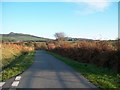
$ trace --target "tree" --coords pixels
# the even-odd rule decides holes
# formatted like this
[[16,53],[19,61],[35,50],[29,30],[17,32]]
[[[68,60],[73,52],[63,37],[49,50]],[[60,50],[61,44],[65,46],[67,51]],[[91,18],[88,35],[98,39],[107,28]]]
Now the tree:
[[57,32],[59,33],[55,33],[54,35],[56,39],[56,40],[60,41],[64,41],[65,39],[65,33],[63,32]]

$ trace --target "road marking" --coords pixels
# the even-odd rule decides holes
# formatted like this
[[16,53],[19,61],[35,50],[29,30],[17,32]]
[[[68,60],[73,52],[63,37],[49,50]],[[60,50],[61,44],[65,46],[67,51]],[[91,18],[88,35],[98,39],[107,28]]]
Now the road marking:
[[20,80],[21,78],[21,76],[18,76],[14,79],[16,80]]
[[2,87],[5,83],[6,82],[0,82],[0,87]]
[[12,84],[13,87],[17,87],[19,83],[19,81],[14,81]]
[[13,87],[17,87],[21,78],[21,76],[16,76],[15,80],[12,84],[11,86],[14,88],[10,88],[10,90],[14,90],[15,88]]
[[6,83],[4,82],[0,82],[0,90],[2,90],[2,86]]

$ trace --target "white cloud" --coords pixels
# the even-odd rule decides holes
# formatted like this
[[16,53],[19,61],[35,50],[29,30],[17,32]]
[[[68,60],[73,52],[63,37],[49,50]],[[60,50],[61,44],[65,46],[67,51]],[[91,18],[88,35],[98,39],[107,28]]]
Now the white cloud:
[[[88,0],[90,1],[86,0],[70,0],[68,1],[73,1],[77,4],[81,5],[82,3],[85,7],[83,8],[85,9],[81,11],[85,11],[83,12],[86,14],[97,12],[101,12],[105,10],[109,7],[111,3],[110,0]],[[79,12],[79,11],[78,10],[78,12]]]
[[85,6],[83,10],[82,11],[82,12],[78,10],[75,11],[78,13],[80,13],[85,12],[82,14],[89,14],[97,12],[100,12],[104,11],[110,6],[111,2],[117,2],[120,0],[2,0],[2,2],[72,2],[78,5],[79,6],[82,4]]
[[86,3],[88,6],[89,7],[96,10],[102,11],[106,9],[110,4],[110,2],[83,2]]
[[83,7],[82,10],[78,8],[76,11],[78,14],[84,14],[82,15],[87,14],[87,15],[90,14],[98,12],[102,12],[109,8],[109,6],[110,6],[112,2],[117,2],[120,0],[65,0],[65,1],[69,2],[67,1],[72,2],[78,5],[79,6],[84,5],[84,9]]

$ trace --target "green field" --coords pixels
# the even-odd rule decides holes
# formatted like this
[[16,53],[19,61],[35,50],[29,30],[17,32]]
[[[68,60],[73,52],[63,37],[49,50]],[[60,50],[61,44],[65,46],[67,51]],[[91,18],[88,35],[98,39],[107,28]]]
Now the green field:
[[14,33],[12,32],[8,34],[0,34],[1,38],[2,36],[2,41],[45,41],[49,40],[49,39],[41,37],[34,36],[32,35],[19,33]]

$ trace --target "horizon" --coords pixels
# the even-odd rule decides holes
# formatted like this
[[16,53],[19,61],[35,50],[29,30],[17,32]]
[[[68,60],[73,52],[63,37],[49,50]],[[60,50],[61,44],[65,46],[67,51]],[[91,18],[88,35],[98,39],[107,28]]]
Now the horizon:
[[64,32],[68,37],[79,38],[95,39],[108,40],[114,40],[118,38],[118,3],[116,2],[101,2],[98,6],[98,3],[93,2],[88,3],[74,2],[3,2],[2,5],[2,21],[3,27],[2,32],[3,34],[7,34],[11,32],[18,33],[28,34],[36,36],[41,37],[47,38],[54,39],[54,34],[57,32]]
[[[39,36],[27,33],[23,33],[17,32],[19,33],[14,32],[10,32],[8,33],[0,33],[0,34],[4,35],[3,34],[7,35],[6,34],[14,33],[17,34],[22,34],[29,35],[42,38],[51,39],[55,40],[56,39],[54,35],[54,38],[50,38],[44,37]],[[81,38],[79,39],[84,39],[97,40],[107,40],[105,39],[99,39],[101,38],[96,39],[88,38],[80,37],[76,37],[64,36],[67,38],[79,38],[77,39]],[[110,40],[118,40],[116,39],[107,39]]]

